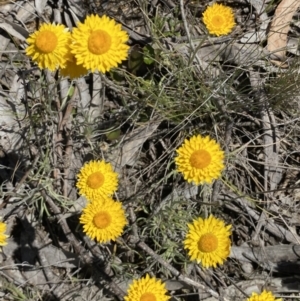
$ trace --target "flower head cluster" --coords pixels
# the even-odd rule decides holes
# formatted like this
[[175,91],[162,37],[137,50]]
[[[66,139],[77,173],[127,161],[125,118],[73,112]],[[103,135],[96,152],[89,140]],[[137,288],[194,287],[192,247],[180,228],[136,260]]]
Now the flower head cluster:
[[35,61],[41,69],[47,68],[52,71],[60,67],[62,76],[68,76],[72,79],[87,74],[89,70],[93,72],[97,70],[104,73],[120,63],[127,58],[129,47],[126,43],[128,40],[128,34],[122,30],[121,25],[116,23],[114,20],[106,16],[91,15],[86,17],[85,22],[77,22],[77,28],[74,28],[71,34],[64,25],[44,24],[27,39],[28,46],[25,53]]
[[68,44],[70,41],[70,37],[71,35],[67,28],[63,25],[47,24],[42,24],[39,30],[30,35],[27,40],[28,46],[26,49],[26,54],[31,57],[33,61],[37,63],[40,69],[47,68],[52,71],[59,67],[64,68],[66,64],[65,56],[67,55],[68,49]]
[[167,291],[165,287],[165,284],[161,282],[162,281],[151,277],[147,274],[145,277],[137,280],[133,280],[133,281],[129,288],[127,292],[127,294],[124,298],[125,301],[166,301],[170,299],[170,298],[167,294],[166,296]]
[[92,15],[87,17],[83,23],[77,23],[77,28],[74,28],[72,35],[73,41],[71,48],[71,52],[75,55],[78,64],[82,64],[85,68],[90,70],[93,72],[97,70],[103,73],[110,70],[113,67],[117,67],[117,65],[127,58],[129,46],[125,44],[128,40],[128,34],[120,28],[122,26],[106,16],[99,17],[98,15]]
[[6,224],[2,222],[0,222],[0,246],[4,246],[7,245],[7,241],[6,240],[8,236],[8,235],[5,234],[6,230]]
[[90,161],[82,167],[78,175],[77,188],[79,189],[79,193],[87,198],[89,202],[84,209],[80,218],[80,222],[83,226],[83,231],[92,239],[96,239],[98,242],[103,243],[110,240],[114,240],[121,235],[126,224],[127,224],[124,210],[121,203],[113,200],[110,196],[116,191],[118,184],[118,174],[113,171],[111,164],[103,161]]
[[[223,264],[230,254],[231,242],[230,238],[231,232],[231,225],[226,226],[224,222],[211,215],[207,219],[199,218],[195,219],[192,223],[188,225],[189,230],[184,241],[184,248],[187,250],[191,260],[195,260],[206,268],[211,267],[215,267],[219,264]],[[205,183],[212,183],[213,180],[219,178],[224,167],[224,154],[219,144],[208,136],[204,137],[197,135],[185,140],[183,144],[176,150],[177,156],[175,159],[177,170],[183,174],[184,179],[197,185]]]
[[218,36],[225,35],[229,34],[232,30],[235,25],[234,14],[232,8],[225,6],[224,5],[215,3],[207,8],[203,14],[203,21],[209,33],[209,34],[213,34]]
[[211,215],[206,219],[199,218],[195,220],[190,224],[188,224],[189,231],[184,242],[184,248],[187,249],[191,260],[195,260],[199,263],[201,262],[202,266],[206,268],[211,267],[215,267],[219,264],[222,264],[226,260],[230,253],[231,241],[230,242],[231,229],[231,225],[226,226],[222,220],[218,219]]
[[87,74],[88,74],[88,70],[80,64],[78,64],[76,59],[74,55],[69,51],[66,56],[66,63],[64,67],[62,68],[60,68],[60,74],[65,77],[69,77],[71,79],[78,78]]
[[246,301],[282,301],[282,299],[281,298],[277,299],[275,299],[275,297],[272,293],[272,292],[264,290],[261,294],[258,294],[254,292],[252,294]]
[[208,136],[204,137],[198,135],[185,140],[182,146],[177,149],[176,151],[178,155],[175,160],[177,166],[177,170],[183,174],[185,180],[189,182],[193,182],[197,185],[205,183],[211,183],[215,179],[219,177],[224,167],[223,161],[224,159],[224,153],[221,149],[219,144]]
[[108,197],[96,200],[94,200],[88,204],[83,210],[83,212],[80,218],[80,223],[83,224],[83,231],[92,239],[96,239],[99,243],[104,243],[110,240],[114,240],[122,234],[124,228],[127,223],[126,220],[125,213],[120,202],[115,201]]
[[90,161],[83,166],[80,171],[78,175],[77,187],[79,190],[79,194],[85,196],[87,199],[92,200],[110,196],[116,191],[118,184],[118,174],[113,171],[111,164],[104,161]]

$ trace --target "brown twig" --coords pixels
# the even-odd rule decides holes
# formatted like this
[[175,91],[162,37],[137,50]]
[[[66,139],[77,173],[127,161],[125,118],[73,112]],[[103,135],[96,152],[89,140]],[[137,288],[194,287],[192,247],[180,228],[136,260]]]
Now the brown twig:
[[[295,233],[293,233],[282,226],[273,222],[273,217],[265,216],[264,223],[263,227],[264,226],[266,230],[267,230],[274,235],[282,240],[283,239],[287,240],[288,242],[295,243],[295,241],[300,241],[300,237]],[[228,201],[223,203],[227,207],[231,202],[235,202],[237,204],[242,208],[240,212],[247,212],[251,218],[255,220],[255,221],[259,221],[260,215],[255,209],[251,208],[249,201],[245,199],[245,196],[240,196],[232,192],[228,189],[226,189],[226,194],[228,195],[223,195],[220,199]]]
[[190,278],[181,274],[181,273],[170,264],[168,263],[164,260],[158,255],[147,245],[144,242],[140,241],[136,244],[153,258],[167,269],[175,276],[180,280],[184,282],[189,285],[193,286],[197,288],[205,291],[211,294],[213,297],[218,298],[220,297],[218,293],[198,282],[193,280]]
[[74,92],[69,101],[67,106],[65,110],[65,112],[60,124],[59,125],[59,129],[61,133],[64,132],[66,137],[64,168],[63,178],[64,176],[63,185],[63,193],[64,197],[67,197],[69,192],[69,187],[68,182],[70,165],[73,149],[73,141],[71,136],[69,127],[67,126],[72,116],[72,112],[74,107],[75,107],[75,100],[78,94],[78,88],[79,87],[75,86]]

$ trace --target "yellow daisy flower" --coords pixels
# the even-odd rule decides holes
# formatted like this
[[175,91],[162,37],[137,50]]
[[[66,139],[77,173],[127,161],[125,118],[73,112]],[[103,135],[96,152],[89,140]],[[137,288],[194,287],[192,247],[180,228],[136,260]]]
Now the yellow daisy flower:
[[6,224],[2,222],[0,222],[0,246],[4,246],[7,245],[7,241],[6,240],[8,236],[9,235],[4,234],[6,231]]
[[184,242],[184,248],[187,249],[191,260],[195,260],[199,263],[201,262],[202,266],[206,268],[211,267],[216,267],[217,264],[222,264],[230,254],[231,243],[230,239],[231,231],[231,225],[225,226],[225,223],[211,215],[206,219],[199,218],[195,220],[190,225],[188,223],[189,231]]
[[60,74],[65,77],[70,77],[70,79],[78,78],[80,77],[88,74],[88,70],[81,65],[78,65],[75,57],[71,52],[67,52],[69,53],[66,56],[66,63],[65,67],[60,69]]
[[80,171],[78,175],[78,180],[76,185],[79,190],[79,194],[85,196],[89,200],[95,199],[112,195],[116,191],[118,184],[118,174],[114,172],[110,163],[105,163],[105,161],[90,161],[83,166]]
[[177,166],[177,170],[183,174],[185,180],[189,182],[193,182],[197,185],[205,183],[211,183],[213,180],[218,178],[224,168],[223,160],[224,158],[224,153],[221,149],[219,144],[208,136],[202,137],[200,135],[189,138],[190,140],[186,139],[181,147],[176,150],[178,155],[175,160]]
[[247,301],[282,301],[282,298],[276,299],[275,300],[275,296],[271,293],[273,292],[269,292],[265,290],[260,294],[258,294],[254,292],[252,293],[251,297],[246,300]]
[[127,224],[126,220],[125,213],[120,202],[115,201],[108,197],[100,200],[88,203],[86,207],[83,210],[83,212],[80,218],[80,223],[83,224],[83,231],[92,239],[96,239],[99,243],[104,243],[110,240],[114,240],[120,236],[123,232],[123,227]]
[[49,70],[54,71],[56,68],[65,66],[66,61],[65,57],[68,51],[67,45],[70,40],[70,33],[67,28],[63,25],[59,24],[58,25],[52,24],[42,24],[39,30],[30,35],[27,39],[28,46],[25,50],[26,54],[31,57],[33,61],[37,63],[40,69],[48,68]]
[[235,25],[234,14],[232,8],[225,6],[224,5],[215,3],[207,8],[203,14],[203,21],[209,33],[209,34],[213,34],[218,36],[225,35],[229,34],[232,30]]
[[127,294],[124,298],[125,301],[166,301],[170,299],[170,297],[166,295],[167,291],[165,287],[165,284],[161,282],[162,281],[155,278],[151,278],[148,274],[145,277],[137,280],[133,280],[132,284],[129,287]]
[[75,56],[77,60],[77,64],[82,64],[85,68],[90,70],[94,73],[95,69],[104,73],[117,65],[127,58],[128,54],[129,46],[125,44],[128,40],[128,34],[122,30],[121,25],[116,23],[114,20],[106,16],[99,17],[98,15],[87,16],[84,23],[77,23],[77,28],[74,28],[72,34],[73,42],[71,46],[72,52]]

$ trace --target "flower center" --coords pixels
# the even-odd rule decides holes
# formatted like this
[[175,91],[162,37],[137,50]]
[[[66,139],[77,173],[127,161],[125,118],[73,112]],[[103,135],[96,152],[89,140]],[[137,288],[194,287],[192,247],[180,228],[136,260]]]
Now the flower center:
[[110,35],[106,32],[102,30],[96,30],[91,33],[88,39],[88,48],[91,53],[98,55],[104,54],[105,53],[110,49],[111,45],[111,39]]
[[38,49],[40,51],[44,53],[50,53],[56,48],[58,41],[57,36],[52,32],[48,30],[44,31],[43,31],[38,34],[35,41],[35,45]]
[[216,27],[222,27],[224,23],[223,17],[219,15],[215,16],[212,18],[212,24]]
[[190,162],[191,166],[198,169],[202,169],[206,167],[210,164],[211,160],[211,156],[210,153],[205,150],[197,150],[193,152],[190,158]]
[[216,236],[215,235],[211,233],[207,233],[207,234],[202,235],[198,242],[198,247],[199,251],[206,253],[208,253],[212,252],[216,250],[218,246],[218,240]]
[[111,223],[111,216],[106,212],[99,212],[94,216],[93,221],[94,224],[97,228],[102,229],[107,228]]
[[92,189],[97,189],[103,185],[104,181],[104,175],[100,172],[96,172],[92,174],[87,178],[87,185]]
[[149,292],[144,293],[140,298],[140,301],[156,301],[156,298],[154,294]]

